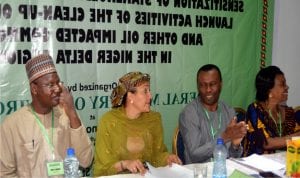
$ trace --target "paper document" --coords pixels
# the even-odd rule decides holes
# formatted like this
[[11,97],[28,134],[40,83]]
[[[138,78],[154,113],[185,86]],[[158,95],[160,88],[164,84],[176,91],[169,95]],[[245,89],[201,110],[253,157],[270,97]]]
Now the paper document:
[[283,169],[285,168],[285,165],[270,159],[266,158],[263,156],[255,154],[253,154],[249,156],[244,158],[236,159],[235,160],[243,164],[245,164],[255,168],[257,168],[263,171],[273,171]]
[[168,166],[155,168],[148,163],[147,163],[149,170],[145,175],[145,178],[193,178],[193,170],[188,169],[183,166],[176,164],[173,163],[172,166]]

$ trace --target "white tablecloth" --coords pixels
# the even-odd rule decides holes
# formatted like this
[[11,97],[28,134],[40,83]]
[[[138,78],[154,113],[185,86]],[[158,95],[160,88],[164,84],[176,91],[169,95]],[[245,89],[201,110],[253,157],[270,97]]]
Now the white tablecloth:
[[[232,173],[235,169],[245,173],[249,175],[258,174],[258,172],[252,169],[242,165],[229,159],[226,160],[227,168],[227,174],[228,176],[232,174]],[[268,155],[262,155],[267,158],[268,158],[285,165],[286,153],[287,152],[281,152],[277,153]],[[101,178],[143,178],[145,177],[139,174],[117,174],[119,175],[105,176],[101,176]],[[212,162],[208,162],[210,163],[201,163],[203,164],[207,164],[208,169],[207,171],[208,177],[212,177],[212,166],[213,166]],[[187,165],[183,165],[187,168],[193,170],[195,164],[189,164]]]

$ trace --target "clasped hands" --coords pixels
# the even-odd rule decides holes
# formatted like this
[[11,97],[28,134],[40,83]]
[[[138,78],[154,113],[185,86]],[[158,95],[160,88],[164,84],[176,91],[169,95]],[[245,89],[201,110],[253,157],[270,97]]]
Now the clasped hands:
[[222,135],[223,140],[224,138],[224,142],[232,141],[233,146],[238,146],[241,142],[243,138],[246,134],[248,129],[248,125],[243,121],[237,122],[237,118],[235,116],[230,122],[229,124],[225,130]]

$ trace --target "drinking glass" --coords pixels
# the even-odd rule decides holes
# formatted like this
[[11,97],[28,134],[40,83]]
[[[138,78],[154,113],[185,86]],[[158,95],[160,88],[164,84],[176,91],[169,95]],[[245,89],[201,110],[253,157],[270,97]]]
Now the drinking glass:
[[206,178],[207,176],[207,165],[205,164],[195,164],[194,167],[194,178]]

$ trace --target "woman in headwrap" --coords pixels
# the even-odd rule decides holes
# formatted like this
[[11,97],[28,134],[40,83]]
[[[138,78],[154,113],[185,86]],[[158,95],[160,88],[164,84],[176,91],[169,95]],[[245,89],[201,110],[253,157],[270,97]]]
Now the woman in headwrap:
[[144,174],[146,171],[143,164],[144,162],[148,162],[152,165],[158,167],[173,163],[181,163],[180,159],[175,155],[169,154],[163,140],[163,131],[161,119],[161,115],[157,112],[151,111],[150,106],[151,99],[150,84],[150,75],[139,72],[130,72],[121,77],[117,86],[112,92],[111,97],[112,109],[103,115],[99,123],[96,138],[94,168],[93,175],[95,176],[110,175],[125,172],[139,173]]

